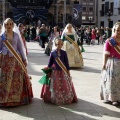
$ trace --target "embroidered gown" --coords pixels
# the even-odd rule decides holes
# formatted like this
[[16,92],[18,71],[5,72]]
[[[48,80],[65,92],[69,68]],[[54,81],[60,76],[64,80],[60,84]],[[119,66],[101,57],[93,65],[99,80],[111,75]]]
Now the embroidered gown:
[[[70,103],[76,102],[78,101],[74,88],[72,81],[63,71],[59,66],[55,60],[53,55],[56,50],[55,50],[52,52],[51,53],[49,61],[48,67],[53,67],[53,70],[51,76],[51,81],[50,85],[43,85],[41,93],[41,97],[45,102],[49,102],[53,103],[57,105],[68,104],[72,104]],[[66,52],[62,50],[60,52],[60,57],[59,57],[64,65],[65,65],[68,71],[70,69],[69,66]]]
[[[17,60],[14,58],[12,54],[7,48],[4,44],[0,35],[0,51],[2,54],[3,55],[2,60],[1,68],[0,85],[0,106],[15,106],[27,104],[31,102],[32,100],[33,95],[32,88],[28,75],[24,72]],[[26,60],[26,57],[22,47],[21,44],[22,40],[21,42],[20,40],[17,33],[14,33],[14,37],[12,41],[12,45],[16,52],[21,56],[22,60]]]
[[[105,44],[105,46],[104,53],[109,55],[109,57],[107,61],[106,66],[107,69],[103,71],[105,72],[102,73],[101,82],[101,92],[100,90],[101,99],[106,101],[108,100],[112,102],[117,101],[115,102],[119,101],[120,103],[120,54],[118,54],[118,53],[110,43],[108,39]],[[119,47],[120,45],[120,44],[116,43],[118,44]]]
[[[83,64],[83,59],[82,54],[79,54],[78,49],[71,43],[66,39],[64,35],[63,36],[61,39],[64,41],[63,47],[63,51],[64,49],[67,53],[69,63],[70,67],[82,67],[84,63]],[[74,35],[72,34],[69,34],[66,36],[70,37],[74,42],[75,40]]]

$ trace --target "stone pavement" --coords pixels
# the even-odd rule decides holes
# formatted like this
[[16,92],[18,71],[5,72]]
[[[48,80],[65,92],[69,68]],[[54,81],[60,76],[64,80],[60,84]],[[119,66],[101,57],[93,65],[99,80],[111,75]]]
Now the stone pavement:
[[120,120],[120,109],[119,107],[115,107],[111,105],[106,104],[101,101],[99,96],[100,86],[100,75],[102,63],[102,57],[103,45],[96,45],[92,46],[84,45],[86,52],[83,53],[84,61],[85,66],[81,69],[73,69],[72,68],[71,73],[76,91],[79,101],[79,102],[74,104],[68,105],[58,106],[51,104],[47,104],[43,102],[40,98],[40,94],[42,85],[38,83],[38,81],[43,74],[41,70],[41,68],[45,67],[47,65],[49,57],[44,54],[44,50],[42,50],[38,44],[39,43],[32,42],[28,42],[30,43],[27,43],[29,53],[28,57],[29,61],[28,70],[29,73],[32,77],[32,83],[34,95],[33,101],[31,104],[23,106],[6,108],[0,108],[0,120]]

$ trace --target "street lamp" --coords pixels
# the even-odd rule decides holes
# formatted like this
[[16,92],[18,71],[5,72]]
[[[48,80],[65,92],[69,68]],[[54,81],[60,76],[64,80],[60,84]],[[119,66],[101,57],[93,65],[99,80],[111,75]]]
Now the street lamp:
[[110,29],[110,24],[111,18],[110,18],[113,14],[110,9],[109,9],[107,13],[106,14],[108,17],[107,21],[108,19],[108,26]]
[[93,17],[88,17],[89,23],[90,21],[90,27],[93,20]]

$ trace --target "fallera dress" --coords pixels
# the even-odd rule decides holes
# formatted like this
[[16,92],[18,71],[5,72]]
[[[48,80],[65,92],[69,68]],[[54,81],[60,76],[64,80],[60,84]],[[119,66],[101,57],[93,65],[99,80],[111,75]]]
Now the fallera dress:
[[[77,95],[76,95],[72,80],[66,75],[57,63],[54,58],[54,57],[53,53],[57,51],[55,49],[52,53],[51,51],[50,59],[49,60],[48,67],[53,68],[51,75],[51,81],[49,85],[44,84],[42,88],[41,95],[40,97],[43,98],[44,102],[48,102],[53,103],[57,105],[70,104],[76,102],[74,103],[78,102]],[[71,69],[69,67],[67,55],[65,51],[63,50],[60,51],[60,55],[59,57],[63,64],[66,66],[67,70]]]
[[[110,43],[109,40],[106,40],[105,46],[104,53],[109,55],[109,57],[107,61],[106,68],[107,69],[103,71],[101,75],[101,89],[100,93],[101,97],[102,100],[114,102],[114,101],[117,102],[117,101],[120,102],[120,54],[118,54],[118,53]],[[120,46],[120,44],[117,43],[118,46]]]
[[[68,42],[70,41],[66,39],[64,35],[63,36],[61,39],[62,39],[64,43],[63,46],[63,51],[64,49],[67,53],[69,63],[70,67],[82,67],[84,63],[83,62],[83,58],[81,53],[80,55],[78,49],[74,46],[75,45],[70,42]],[[76,45],[77,43],[75,40],[75,39],[73,34],[70,34],[66,35],[72,39],[72,40],[76,42]]]
[[[3,57],[2,58],[1,68],[0,85],[0,106],[16,106],[21,105],[28,104],[32,101],[33,95],[31,83],[29,78],[28,74],[25,73],[22,68],[18,62],[4,44],[0,35],[0,52],[1,52]],[[14,32],[14,37],[11,44],[17,53],[20,55],[21,59],[26,60],[26,56],[23,50],[25,48],[22,48],[20,38],[19,40],[18,34]]]

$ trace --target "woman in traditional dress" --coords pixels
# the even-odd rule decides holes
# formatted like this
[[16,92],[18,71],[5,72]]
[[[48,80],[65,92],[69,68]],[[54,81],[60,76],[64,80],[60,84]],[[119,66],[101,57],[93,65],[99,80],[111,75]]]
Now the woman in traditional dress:
[[83,59],[80,48],[77,43],[78,42],[77,39],[77,35],[72,25],[73,24],[67,24],[64,30],[63,31],[61,38],[64,42],[63,47],[63,48],[67,53],[70,67],[82,67],[84,63],[83,64]]
[[55,43],[55,39],[59,37],[59,33],[58,28],[56,25],[53,29],[53,31],[50,36],[50,38],[45,51],[45,54],[50,55],[50,52],[55,49],[56,49]]
[[28,55],[27,45],[26,44],[26,40],[24,35],[25,33],[25,29],[23,24],[21,23],[19,23],[18,26],[20,32],[23,42],[24,46],[26,50],[26,54]]
[[0,88],[0,106],[16,106],[20,105],[29,104],[32,100],[33,95],[32,90],[31,83],[26,69],[27,63],[27,59],[25,50],[22,39],[20,36],[20,35],[19,31],[17,27],[14,23],[12,19],[8,18],[3,22],[3,24],[2,33],[0,37],[0,53],[2,53],[1,62],[2,60],[1,69]]
[[101,93],[100,91],[101,99],[104,100],[105,100],[105,102],[109,103],[109,102],[113,104],[114,105],[118,105],[118,102],[120,102],[120,22],[118,22],[113,26],[112,30],[112,34],[111,38],[107,39],[105,44],[104,53],[103,67],[101,79]]
[[61,50],[61,48],[63,45],[63,41],[59,38],[60,39],[56,39],[55,43],[56,47],[57,48],[53,51],[51,53],[48,65],[48,68],[53,68],[53,70],[51,74],[51,81],[49,85],[44,84],[42,89],[41,96],[45,102],[49,102],[53,103],[57,105],[68,104],[70,104],[74,102],[78,102],[78,101],[74,88],[70,75],[70,71],[69,64],[66,52],[63,50]]

